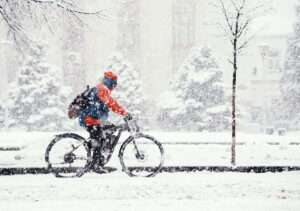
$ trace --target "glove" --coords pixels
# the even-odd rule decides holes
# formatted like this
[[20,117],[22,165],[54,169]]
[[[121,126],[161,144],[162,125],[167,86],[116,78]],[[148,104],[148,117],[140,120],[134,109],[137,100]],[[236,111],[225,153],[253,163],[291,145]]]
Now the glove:
[[133,119],[132,115],[129,113],[127,113],[124,118],[125,121],[128,121]]

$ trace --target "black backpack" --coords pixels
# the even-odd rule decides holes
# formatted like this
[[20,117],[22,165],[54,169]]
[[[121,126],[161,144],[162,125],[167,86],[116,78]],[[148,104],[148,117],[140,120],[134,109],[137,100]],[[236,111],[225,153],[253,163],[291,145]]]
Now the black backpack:
[[91,94],[93,90],[93,88],[90,89],[88,85],[87,88],[87,89],[75,98],[71,103],[68,108],[68,115],[70,119],[74,119],[80,116],[85,108],[86,108],[90,105],[89,103]]

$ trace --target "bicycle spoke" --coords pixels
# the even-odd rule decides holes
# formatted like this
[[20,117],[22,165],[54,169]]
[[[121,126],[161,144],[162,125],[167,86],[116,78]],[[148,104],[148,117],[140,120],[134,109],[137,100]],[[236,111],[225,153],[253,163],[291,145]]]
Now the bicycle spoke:
[[84,144],[80,144],[77,146],[75,147],[72,143],[71,147],[74,148],[69,152],[72,153],[73,152],[81,146]]
[[87,160],[87,158],[86,157],[76,156],[75,160]]
[[135,139],[133,141],[134,146],[139,158],[141,157],[140,153],[137,147],[137,145]]

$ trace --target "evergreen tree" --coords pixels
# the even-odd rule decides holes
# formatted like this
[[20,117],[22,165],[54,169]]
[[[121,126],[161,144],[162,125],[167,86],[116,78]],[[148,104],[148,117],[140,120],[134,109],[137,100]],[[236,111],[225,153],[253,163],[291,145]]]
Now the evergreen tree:
[[[118,84],[114,91],[112,92],[112,96],[128,111],[136,117],[140,119],[139,124],[145,127],[147,123],[145,119],[142,119],[142,115],[145,111],[145,100],[142,89],[142,84],[140,75],[138,71],[134,67],[134,65],[124,58],[124,56],[120,53],[114,53],[108,61],[104,67],[104,71],[111,71],[115,73],[118,77]],[[115,122],[122,122],[123,118],[119,115],[111,112],[110,117],[110,121]]]
[[229,106],[225,92],[225,87],[221,80],[222,73],[218,68],[217,63],[211,54],[211,50],[206,47],[192,49],[191,53],[177,72],[173,81],[171,82],[168,90],[162,94],[159,106],[160,110],[158,118],[160,124],[162,128],[172,130],[180,130],[199,131],[206,130],[213,131],[226,129],[229,125]]
[[4,105],[5,100],[3,96],[0,96],[0,128],[3,128],[5,124],[5,103]]
[[30,55],[28,55],[22,67],[17,71],[15,81],[9,84],[9,98],[7,104],[9,111],[9,128],[22,128],[28,130],[32,130],[49,131],[67,129],[71,126],[67,118],[67,106],[65,102],[70,91],[68,87],[62,85],[62,81],[60,76],[60,72],[56,67],[52,66],[46,62],[46,45],[42,43],[37,43],[33,48]]
[[299,2],[297,7],[296,5],[297,21],[294,26],[294,32],[292,36],[288,40],[288,45],[285,66],[281,80],[281,84],[282,98],[279,104],[281,111],[282,116],[280,116],[284,123],[292,129],[300,129],[300,4]]

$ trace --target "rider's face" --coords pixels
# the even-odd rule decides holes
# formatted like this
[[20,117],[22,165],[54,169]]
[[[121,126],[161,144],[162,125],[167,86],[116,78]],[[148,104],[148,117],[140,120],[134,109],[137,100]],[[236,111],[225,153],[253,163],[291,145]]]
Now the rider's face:
[[112,87],[112,89],[115,89],[117,85],[117,81],[116,80]]

